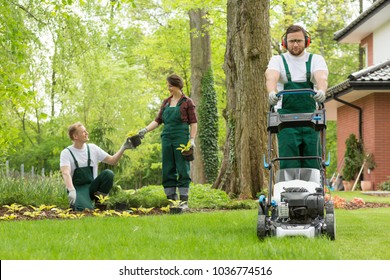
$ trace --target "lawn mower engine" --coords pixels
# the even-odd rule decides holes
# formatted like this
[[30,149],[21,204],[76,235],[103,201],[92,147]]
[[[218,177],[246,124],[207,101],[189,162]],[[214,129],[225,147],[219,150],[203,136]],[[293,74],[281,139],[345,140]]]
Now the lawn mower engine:
[[323,217],[324,213],[324,199],[321,188],[317,188],[315,193],[310,193],[307,189],[303,188],[298,188],[294,187],[292,188],[286,188],[284,192],[281,192],[281,196],[280,203],[278,207],[278,219],[282,221],[286,221],[288,220],[290,224],[310,224],[314,220],[319,217]]

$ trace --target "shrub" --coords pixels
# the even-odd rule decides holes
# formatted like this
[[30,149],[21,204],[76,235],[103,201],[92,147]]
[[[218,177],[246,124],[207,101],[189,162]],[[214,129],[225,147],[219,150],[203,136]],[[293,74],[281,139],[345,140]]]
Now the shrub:
[[343,171],[343,179],[349,181],[355,179],[362,165],[363,161],[362,145],[359,142],[355,135],[356,134],[350,134],[345,143],[346,145],[346,150],[344,156],[345,159]]
[[[379,186],[380,188],[381,189],[384,191],[390,191],[390,180],[382,182]],[[390,175],[388,178],[390,179]]]
[[9,205],[16,203],[23,205],[29,205],[38,206],[42,204],[51,205],[55,205],[62,208],[67,208],[69,205],[66,192],[63,181],[59,173],[55,173],[52,177],[36,177],[27,179],[21,178],[12,178],[0,177],[0,205]]

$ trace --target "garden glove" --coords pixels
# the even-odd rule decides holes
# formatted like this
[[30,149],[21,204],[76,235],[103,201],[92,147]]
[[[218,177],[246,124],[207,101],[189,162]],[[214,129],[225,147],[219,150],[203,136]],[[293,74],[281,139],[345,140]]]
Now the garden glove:
[[314,96],[313,95],[313,99],[319,103],[323,103],[324,102],[326,98],[325,93],[323,90],[318,90]]
[[195,139],[194,138],[190,138],[189,143],[190,141],[190,148],[195,148]]
[[277,93],[275,91],[271,91],[269,94],[269,102],[271,106],[273,106],[277,104],[279,100],[279,97],[277,97]]
[[143,139],[145,135],[148,131],[148,130],[146,127],[142,129],[138,132],[138,136],[139,135],[141,139]]
[[71,206],[75,204],[76,200],[76,190],[74,189],[70,191],[69,190],[68,197],[69,201]]
[[124,150],[129,149],[133,149],[135,148],[130,139],[131,138],[127,138],[127,139],[123,145],[122,145],[121,149]]

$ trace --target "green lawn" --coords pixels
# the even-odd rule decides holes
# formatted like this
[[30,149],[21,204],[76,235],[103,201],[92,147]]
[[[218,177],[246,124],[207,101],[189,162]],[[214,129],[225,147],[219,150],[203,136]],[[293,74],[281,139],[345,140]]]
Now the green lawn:
[[220,211],[177,215],[169,215],[147,216],[135,218],[111,217],[100,218],[92,217],[74,220],[4,221],[0,223],[0,259],[5,260],[15,259],[60,260],[70,259],[75,260],[152,260],[232,260],[236,259],[299,260],[358,260],[371,259],[390,260],[389,220],[390,208],[375,208],[377,209],[336,210],[337,235],[335,241],[330,241],[324,238],[307,239],[302,237],[284,238],[268,238],[263,242],[259,241],[256,236],[257,210]]

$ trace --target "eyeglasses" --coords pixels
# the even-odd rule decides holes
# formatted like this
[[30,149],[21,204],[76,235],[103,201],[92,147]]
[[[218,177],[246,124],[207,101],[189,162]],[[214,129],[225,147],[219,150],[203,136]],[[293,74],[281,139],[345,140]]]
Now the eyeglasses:
[[305,41],[301,39],[293,39],[291,40],[287,40],[288,44],[293,44],[298,43],[296,44],[301,44]]

